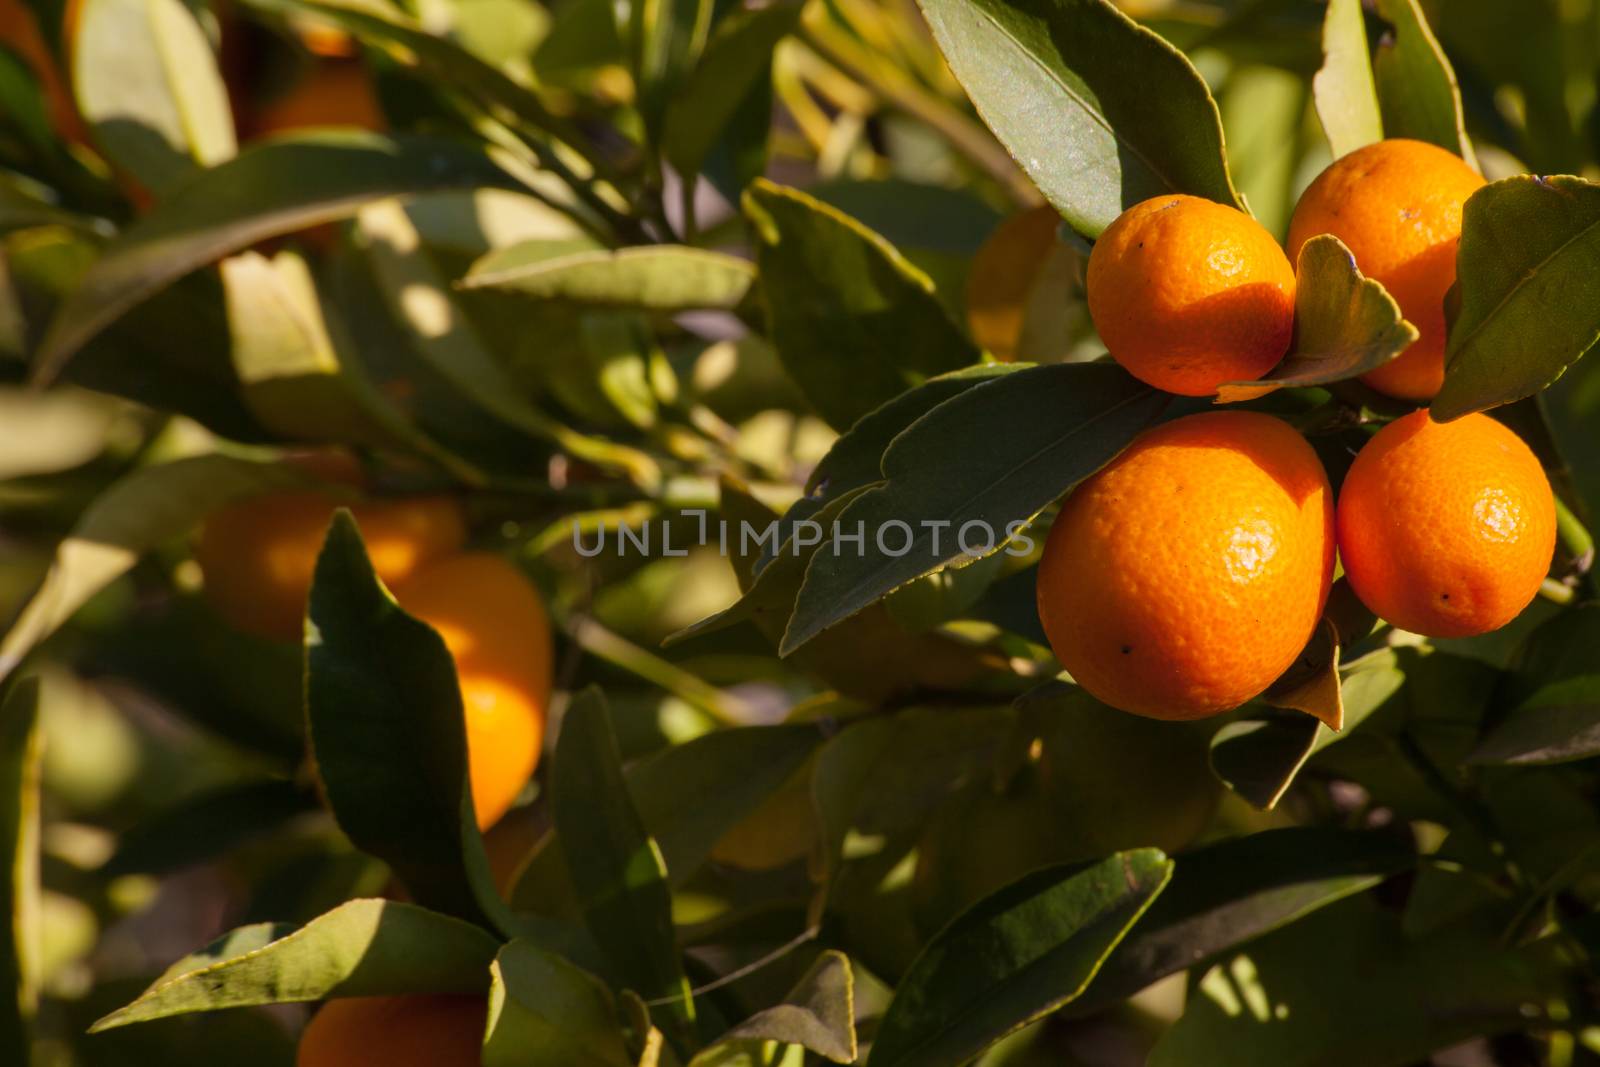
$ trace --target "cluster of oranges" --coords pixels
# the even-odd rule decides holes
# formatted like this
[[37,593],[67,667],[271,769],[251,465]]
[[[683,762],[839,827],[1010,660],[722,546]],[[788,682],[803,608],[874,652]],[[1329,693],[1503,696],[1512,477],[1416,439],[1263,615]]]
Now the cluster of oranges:
[[[1434,637],[1465,637],[1496,629],[1513,619],[1536,596],[1553,557],[1556,521],[1553,493],[1539,461],[1515,434],[1488,416],[1474,414],[1442,425],[1420,409],[1383,427],[1356,456],[1335,503],[1326,472],[1312,447],[1287,422],[1253,412],[1216,412],[1185,417],[1150,430],[1066,500],[1045,545],[1036,587],[1040,616],[1054,652],[1076,681],[1107,704],[1165,720],[1202,718],[1237,706],[1261,693],[1291,665],[1318,626],[1338,561],[1355,593],[1376,615],[1403,629]],[[1179,395],[1210,395],[1223,383],[1258,379],[1284,357],[1293,335],[1296,278],[1287,255],[1260,224],[1233,208],[1191,197],[1165,196],[1134,205],[1096,242],[1086,271],[1090,314],[1112,357],[1142,381]],[[1290,256],[1314,236],[1330,232],[1350,247],[1361,269],[1388,289],[1420,335],[1400,356],[1363,378],[1373,389],[1407,400],[1428,400],[1442,385],[1446,334],[1443,300],[1453,282],[1464,200],[1484,182],[1459,157],[1420,142],[1388,139],[1343,156],[1312,183],[1296,207],[1290,227]]]
[[294,458],[294,465],[326,482],[327,488],[294,489],[253,496],[219,509],[204,522],[194,552],[203,573],[205,596],[222,617],[237,628],[273,640],[299,640],[315,563],[335,508],[348,504],[364,538],[374,569],[403,608],[437,630],[454,658],[465,717],[472,794],[479,824],[486,829],[506,813],[532,775],[541,753],[550,688],[552,656],[550,623],[537,590],[515,566],[497,554],[463,551],[467,528],[458,502],[447,497],[360,499],[360,469],[338,457]]

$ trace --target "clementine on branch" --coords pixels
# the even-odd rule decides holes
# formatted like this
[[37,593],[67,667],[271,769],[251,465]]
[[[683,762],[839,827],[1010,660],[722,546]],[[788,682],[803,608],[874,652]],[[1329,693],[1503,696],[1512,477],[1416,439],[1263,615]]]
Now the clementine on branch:
[[296,1067],[478,1067],[481,1063],[487,1016],[487,999],[480,996],[413,995],[409,996],[349,998],[330,1001],[317,1012],[301,1035]]
[[436,561],[393,589],[400,606],[437,630],[455,660],[465,717],[472,793],[479,826],[487,828],[505,814],[533,774],[541,754],[552,675],[552,643],[549,619],[537,590],[515,566],[496,554],[468,553]]
[[1433,637],[1465,637],[1498,629],[1518,615],[1537,594],[1555,553],[1556,521],[1553,492],[1537,456],[1510,429],[1486,415],[1474,414],[1441,425],[1421,409],[1384,427],[1359,452],[1342,485],[1338,507],[1338,538],[1341,561],[1354,591],[1374,613],[1400,628]]
[[314,567],[334,511],[343,504],[351,507],[377,574],[387,585],[402,581],[425,563],[459,549],[465,539],[465,524],[458,504],[450,498],[436,497],[360,501],[340,498],[336,490],[304,489],[263,494],[232,503],[209,515],[201,528],[193,554],[204,574],[204,594],[218,614],[238,629],[271,639],[299,640]]
[[1420,337],[1397,358],[1362,377],[1374,389],[1397,398],[1428,399],[1442,386],[1447,335],[1443,299],[1456,279],[1456,257],[1465,200],[1486,183],[1461,158],[1442,148],[1414,140],[1394,139],[1367,145],[1334,161],[1305,191],[1296,206],[1289,229],[1289,256],[1296,261],[1305,241],[1320,234],[1334,234],[1350,249],[1363,273],[1381,283],[1397,301],[1406,319],[1418,328]]
[[1166,720],[1197,719],[1230,709],[1259,694],[1288,668],[1313,634],[1330,587],[1334,552],[1332,493],[1321,463],[1305,439],[1280,419],[1256,413],[1228,411],[1189,416],[1146,431],[1109,465],[1075,490],[1063,505],[1045,545],[1036,582],[1041,623],[1058,659],[1084,689],[1105,703],[1129,712]]
[[1157,388],[1182,395],[1209,396],[1224,382],[1256,380],[1284,357],[1292,340],[1296,285],[1294,269],[1270,233],[1252,218],[1233,208],[1193,196],[1171,195],[1145,200],[1122,213],[1094,244],[1087,268],[1087,296],[1092,321],[1113,358],[1137,378]]

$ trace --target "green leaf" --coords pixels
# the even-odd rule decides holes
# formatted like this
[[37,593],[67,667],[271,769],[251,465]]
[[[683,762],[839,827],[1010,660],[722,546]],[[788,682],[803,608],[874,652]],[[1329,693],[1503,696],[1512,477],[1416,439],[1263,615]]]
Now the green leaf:
[[[736,120],[742,103],[770,74],[775,46],[794,29],[803,4],[785,1],[754,10],[740,9],[729,12],[718,24],[700,60],[678,91],[667,101],[662,140],[663,154],[683,181],[690,182],[702,170],[717,143]],[[763,115],[761,134],[764,140],[768,115]]]
[[276,779],[204,790],[146,818],[118,838],[116,851],[100,870],[107,878],[132,873],[163,874],[210,859],[246,840],[279,828],[291,819],[317,809],[313,795],[294,783]]
[[755,267],[747,261],[724,253],[684,246],[662,245],[579,252],[550,259],[541,240],[497,250],[477,261],[459,284],[466,289],[487,288],[582,305],[670,312],[698,309],[734,309],[744,300],[756,279]]
[[300,927],[266,923],[239,928],[199,952],[176,962],[135,1001],[96,1022],[94,1032],[178,1015],[254,1005],[318,1001],[331,998],[426,993],[481,993],[489,987],[489,968],[499,947],[496,940],[477,926],[408,903],[361,898],[346,903]]
[[1323,24],[1322,39],[1324,62],[1313,79],[1313,92],[1317,113],[1336,158],[1383,138],[1384,132],[1375,83],[1361,0],[1330,0]]
[[1149,198],[1174,192],[1206,197],[1231,206],[1241,206],[1227,170],[1219,112],[1202,78],[1182,53],[1102,0],[919,0],[944,55],[987,124],[1047,198],[1080,234],[1096,237],[1127,207]]
[[624,982],[647,1000],[664,1002],[681,1026],[694,1020],[694,1004],[680,964],[671,917],[671,895],[661,851],[646,829],[631,800],[622,771],[617,741],[602,694],[592,687],[577,695],[565,715],[551,773],[552,801],[558,840],[592,936],[614,963]]
[[[995,552],[1044,507],[1113,458],[1161,413],[1167,397],[1139,383],[1114,363],[1048,365],[1025,369],[978,385],[939,405],[893,440],[882,461],[886,484],[865,491],[840,514],[837,525],[846,533],[865,530],[865,543],[859,547],[828,536],[811,560],[779,652],[785,655],[906,583],[951,562]],[[960,542],[962,531],[974,524],[979,534],[966,536],[977,552],[965,552]],[[910,526],[907,538],[891,523]],[[904,539],[906,551],[892,554]]]
[[1225,403],[1253,399],[1281,388],[1321,385],[1356,377],[1369,372],[1395,358],[1420,335],[1414,326],[1404,320],[1398,304],[1377,281],[1362,276],[1349,249],[1333,235],[1318,235],[1304,244],[1298,264],[1295,332],[1290,352],[1278,366],[1258,381],[1225,382],[1218,390],[1217,401]]
[[638,107],[651,140],[659,144],[666,111],[680,84],[695,64],[706,45],[715,6],[712,0],[617,0],[618,35],[629,58]]
[[1469,755],[1467,762],[1474,764],[1546,765],[1586,759],[1600,754],[1600,705],[1589,705],[1536,707],[1516,712],[1492,730]]
[[1460,309],[1450,332],[1444,385],[1430,408],[1435,418],[1444,421],[1528,396],[1548,386],[1600,338],[1600,186],[1579,178],[1518,176],[1487,185],[1466,202],[1458,261]]
[[444,139],[327,131],[309,132],[258,144],[219,166],[197,174],[113,240],[58,309],[36,358],[35,377],[48,382],[77,350],[130,309],[188,272],[263,239],[352,214],[364,203],[381,198],[437,190],[489,186],[515,189],[519,186],[481,150]]
[[1316,827],[1294,827],[1259,832],[1178,856],[1171,885],[1112,953],[1084,995],[1069,1008],[1069,1015],[1088,1014],[1124,999],[1169,974],[1205,964],[1220,953],[1295,921],[1322,907],[1361,892],[1413,866],[1415,850],[1392,832],[1356,832]]
[[453,660],[442,638],[429,626],[404,612],[376,576],[353,517],[341,508],[333,521],[315,568],[306,633],[306,702],[312,753],[334,818],[356,846],[388,863],[421,905],[491,928],[509,929],[510,916],[495,891],[472,803],[463,708]]
[[506,369],[489,350],[472,321],[465,316],[451,298],[445,280],[421,246],[420,234],[400,203],[392,199],[374,202],[359,210],[356,237],[372,265],[375,284],[393,315],[407,327],[416,351],[433,370],[471,402],[506,425],[537,438],[553,442],[578,456],[609,468],[626,471],[641,485],[654,486],[661,476],[655,461],[641,451],[573,430],[542,412],[524,398]]
[[0,679],[12,673],[27,653],[69,619],[91,597],[127,571],[146,552],[189,531],[208,513],[230,501],[267,490],[301,484],[298,476],[278,465],[254,463],[219,455],[206,455],[143,468],[112,484],[85,510],[68,537],[58,546],[42,585],[28,600],[0,645]]
[[969,909],[933,938],[898,987],[877,1032],[868,1061],[869,1067],[959,1067],[1011,1032],[1073,1000],[1084,991],[1106,957],[1166,886],[1174,864],[1157,849],[1118,853],[1087,869],[1048,868],[1026,877]]
[[559,1064],[566,1067],[635,1067],[628,1056],[611,993],[599,980],[561,957],[524,940],[515,940],[503,946],[494,962],[483,1067],[525,1067],[530,1064]]
[[232,342],[231,355],[247,406],[262,424],[284,437],[321,443],[333,442],[395,447],[429,456],[472,483],[483,478],[413,427],[362,372],[357,362],[343,357],[330,332],[315,283],[305,260],[291,251],[281,251],[269,259],[253,251],[226,259],[220,264]]
[[39,680],[31,677],[11,686],[0,706],[0,857],[4,857],[5,875],[0,881],[0,913],[6,920],[4,936],[0,936],[0,1048],[11,1063],[28,1064],[32,1058],[31,1026],[37,1009],[40,923],[40,808],[41,738],[38,728]]
[[849,217],[803,193],[759,179],[744,195],[743,207],[757,238],[757,256],[771,337],[786,368],[817,412],[841,431],[879,405],[932,376],[977,362],[981,355],[949,318],[935,295],[931,281],[880,236]]
[[75,101],[99,145],[114,163],[156,194],[163,195],[199,170],[220,163],[236,154],[236,142],[228,95],[209,41],[191,9],[179,0],[84,0],[77,14],[71,50]]
[[1388,137],[1413,139],[1431,143],[1461,156],[1471,166],[1476,167],[1476,158],[1465,131],[1460,93],[1454,72],[1416,0],[1377,0],[1377,13],[1391,28],[1379,40],[1372,61],[1384,132]]
[[830,949],[822,953],[780,1004],[762,1011],[734,1027],[693,1059],[688,1067],[732,1067],[736,1064],[760,1064],[759,1050],[770,1042],[801,1047],[836,1063],[849,1064],[856,1062],[857,1047],[854,1023],[853,974],[848,956]]
[[1470,930],[1452,930],[1416,940],[1403,935],[1400,916],[1360,896],[1275,932],[1198,976],[1182,1017],[1162,1035],[1148,1061],[1151,1067],[1190,1067],[1195,1064],[1227,1063],[1230,1067],[1317,1067],[1328,1064],[1395,1067],[1426,1061],[1430,1054],[1479,1036],[1528,1029],[1544,1004],[1561,998],[1562,981],[1550,959],[1562,950],[1544,943],[1517,952],[1495,937]]
[[1399,690],[1405,679],[1388,656],[1358,659],[1340,674],[1340,694],[1344,709],[1344,732],[1336,732],[1318,719],[1300,712],[1267,712],[1225,724],[1212,739],[1211,766],[1219,778],[1258,809],[1270,810],[1280,801],[1306,762],[1317,752],[1345,736]]

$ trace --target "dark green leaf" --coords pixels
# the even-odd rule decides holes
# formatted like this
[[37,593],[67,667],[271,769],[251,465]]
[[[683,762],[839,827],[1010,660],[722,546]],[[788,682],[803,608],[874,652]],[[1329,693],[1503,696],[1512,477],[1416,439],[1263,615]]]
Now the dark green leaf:
[[352,516],[342,508],[334,518],[315,569],[306,636],[306,699],[311,746],[330,807],[341,828],[359,848],[389,863],[421,905],[494,928],[508,929],[510,916],[495,892],[471,797],[463,706],[453,658],[433,628],[403,612],[375,574]]
[[40,872],[39,867],[41,740],[38,728],[39,681],[31,677],[11,686],[0,706],[0,853],[6,870],[0,880],[0,913],[6,924],[0,939],[0,1048],[9,1062],[29,1064],[32,1054],[31,1028],[37,1005]]
[[108,878],[131,873],[163,874],[214,857],[239,844],[278,828],[291,819],[316,808],[314,797],[291,781],[271,780],[206,790],[144,820],[119,838],[116,852],[101,870]]
[[1130,996],[1168,974],[1206,964],[1220,953],[1294,921],[1319,908],[1365,890],[1415,863],[1415,852],[1397,834],[1297,827],[1259,832],[1178,856],[1171,885],[1112,953],[1085,994],[1068,1011],[1084,1015]]
[[1386,137],[1427,141],[1463,157],[1469,165],[1476,166],[1476,158],[1465,131],[1460,94],[1455,75],[1417,0],[1377,0],[1377,13],[1391,27],[1378,41],[1372,63]]
[[1119,853],[1085,870],[1051,868],[1032,874],[974,906],[934,937],[898,987],[876,1035],[868,1061],[869,1067],[958,1067],[1012,1031],[1066,1004],[1084,991],[1106,957],[1162,891],[1172,873],[1173,863],[1156,849]]
[[79,110],[91,128],[96,142],[113,162],[149,190],[163,195],[202,168],[213,166],[235,155],[236,142],[227,92],[209,41],[191,9],[179,0],[85,0],[77,9],[72,49],[74,95]]
[[1150,1067],[1180,1067],[1225,1063],[1232,1067],[1321,1067],[1334,1064],[1359,1064],[1363,1067],[1400,1067],[1428,1060],[1430,1054],[1479,1036],[1526,1030],[1563,985],[1550,959],[1560,950],[1546,943],[1515,952],[1494,936],[1458,929],[1416,940],[1403,935],[1400,916],[1360,896],[1279,930],[1197,976],[1183,1016],[1162,1037],[1148,1060]]
[[854,1021],[853,976],[849,959],[844,954],[830,949],[822,954],[780,1004],[760,1012],[736,1026],[691,1061],[690,1067],[732,1067],[737,1064],[761,1062],[754,1055],[771,1042],[802,1047],[835,1063],[848,1064],[856,1062],[857,1048]]
[[28,652],[74,614],[88,599],[126,572],[146,552],[189,531],[209,512],[232,500],[266,490],[299,484],[298,476],[278,465],[254,463],[219,455],[205,455],[144,468],[111,485],[87,509],[74,526],[72,533],[58,546],[46,578],[21,611],[0,646],[0,679],[12,672]]
[[627,1053],[610,992],[598,979],[559,956],[521,939],[505,944],[494,962],[487,1035],[483,1052],[483,1067],[525,1067],[530,1064],[559,1064],[563,1067],[635,1067]]
[[771,336],[783,363],[814,408],[834,427],[842,430],[879,405],[932,376],[977,362],[981,356],[940,306],[929,279],[881,237],[849,217],[799,191],[760,180],[744,194],[744,210],[757,236],[757,257]]
[[715,5],[711,0],[619,0],[615,6],[619,23],[618,34],[630,61],[638,107],[652,141],[659,143],[665,114],[681,83],[694,66],[706,44]]
[[671,896],[661,850],[647,831],[630,798],[610,717],[601,693],[593,687],[576,696],[566,712],[551,774],[552,801],[558,840],[592,936],[610,958],[626,984],[648,1000],[664,1002],[681,1023],[694,1019],[694,1006],[678,956],[671,916]]
[[57,312],[37,356],[36,375],[48,381],[77,350],[126,311],[186,273],[265,238],[346,216],[370,200],[436,190],[490,186],[518,189],[517,184],[479,149],[443,139],[345,132],[304,133],[259,144],[215,168],[198,173],[112,241]]
[[1334,235],[1319,235],[1304,244],[1298,262],[1295,331],[1290,352],[1278,366],[1258,381],[1228,382],[1217,389],[1219,403],[1252,399],[1280,388],[1322,385],[1366,374],[1396,357],[1419,336],[1414,326],[1404,320],[1399,306],[1378,281],[1363,276],[1348,248]]
[[537,241],[496,250],[477,262],[459,284],[466,288],[487,288],[584,305],[669,312],[697,309],[734,309],[744,300],[755,280],[755,267],[748,261],[721,252],[684,246],[662,245],[588,251],[552,258],[545,255],[547,242]]
[[1600,753],[1600,705],[1590,704],[1573,706],[1541,706],[1518,711],[1492,730],[1469,755],[1468,762],[1474,764],[1544,765],[1587,759]]
[[[702,170],[714,147],[737,116],[741,103],[762,80],[769,77],[775,46],[793,29],[803,5],[788,1],[753,10],[733,10],[719,23],[699,63],[667,105],[662,143],[663,153],[683,181],[691,181]],[[761,135],[765,137],[770,113],[762,115]]]
[[[883,455],[884,485],[865,491],[840,514],[837,525],[846,533],[865,530],[863,546],[828,537],[812,558],[779,652],[787,654],[907,582],[951,562],[995,552],[1044,507],[1110,460],[1159,415],[1167,399],[1111,363],[1051,365],[1025,369],[978,385],[939,405],[897,437]],[[977,552],[965,552],[960,543],[963,530],[974,523],[979,534],[966,536]],[[904,541],[909,542],[901,555],[891,554]]]
[[1321,37],[1325,62],[1313,78],[1313,91],[1317,113],[1336,158],[1383,138],[1384,134],[1365,26],[1365,16],[1361,0],[1329,0]]
[[1179,51],[1102,0],[920,0],[921,7],[947,60],[988,125],[1043,193],[1077,231],[1094,238],[1126,208],[1151,197],[1176,192],[1206,197],[1231,206],[1240,206],[1225,161],[1220,117],[1201,76]]
[[201,951],[177,962],[138,999],[94,1024],[97,1031],[178,1015],[253,1005],[317,1001],[330,998],[425,993],[481,993],[489,987],[489,969],[499,944],[478,926],[410,904],[384,900],[351,900],[300,928],[268,923],[237,929]]
[[1458,261],[1460,311],[1450,333],[1444,385],[1430,408],[1437,419],[1446,420],[1532,395],[1555,380],[1600,338],[1600,186],[1579,178],[1520,176],[1493,183],[1474,194],[1466,203]]

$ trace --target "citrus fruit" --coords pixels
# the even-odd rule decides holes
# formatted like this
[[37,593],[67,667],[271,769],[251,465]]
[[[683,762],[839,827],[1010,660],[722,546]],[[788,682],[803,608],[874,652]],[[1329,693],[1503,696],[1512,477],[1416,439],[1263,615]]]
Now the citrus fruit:
[[318,58],[312,65],[308,74],[295,83],[287,92],[263,106],[254,117],[250,134],[257,137],[309,127],[328,126],[349,126],[378,131],[384,130],[387,126],[367,68],[360,60]]
[[1169,392],[1194,396],[1210,395],[1224,382],[1258,379],[1282,359],[1292,339],[1296,285],[1293,268],[1276,241],[1256,220],[1233,208],[1193,196],[1169,195],[1146,200],[1124,211],[1096,241],[1087,268],[1088,305],[1093,322],[1113,358],[1141,381]]
[[1336,160],[1311,183],[1297,203],[1290,225],[1288,245],[1290,259],[1297,260],[1304,242],[1320,234],[1334,234],[1350,249],[1363,273],[1381,283],[1397,301],[1406,319],[1417,327],[1420,337],[1397,358],[1362,377],[1364,382],[1383,393],[1400,398],[1425,399],[1436,395],[1443,381],[1446,332],[1444,297],[1456,279],[1456,259],[1464,203],[1485,181],[1460,158],[1445,149],[1414,140],[1392,139],[1365,146]]
[[1472,414],[1448,423],[1436,423],[1422,409],[1387,425],[1361,449],[1344,480],[1337,509],[1340,558],[1353,590],[1377,615],[1402,629],[1434,637],[1464,637],[1495,630],[1517,616],[1536,595],[1552,561],[1556,534],[1553,493],[1537,457],[1510,429],[1486,415]]
[[299,640],[313,571],[333,512],[343,504],[351,507],[375,570],[387,585],[402,581],[424,563],[460,548],[465,538],[464,520],[457,502],[446,497],[358,500],[344,499],[333,488],[274,491],[236,501],[210,514],[202,525],[193,553],[204,574],[204,595],[218,613],[234,627],[270,639]]
[[999,359],[1008,362],[1017,359],[1031,293],[1052,255],[1059,247],[1055,234],[1062,218],[1052,206],[1042,205],[1011,216],[1002,222],[980,247],[971,264],[965,288],[965,306],[972,339]]
[[519,569],[498,555],[468,552],[433,562],[393,589],[400,606],[436,629],[454,658],[464,710],[472,790],[479,826],[490,827],[509,809],[533,773],[541,753],[552,674],[551,626],[538,592]]
[[1330,586],[1334,549],[1332,496],[1324,470],[1309,444],[1287,424],[1268,415],[1229,411],[1188,416],[1149,430],[1066,499],[1045,543],[1037,579],[1039,619],[1059,660],[1081,686],[1104,702],[1125,711],[1168,720],[1201,718],[1236,706],[1260,693],[1294,661],[1313,633]]
[[297,1067],[479,1067],[487,1016],[487,998],[478,996],[413,995],[409,996],[349,998],[330,1001],[315,1014],[303,1032],[298,1048]]

